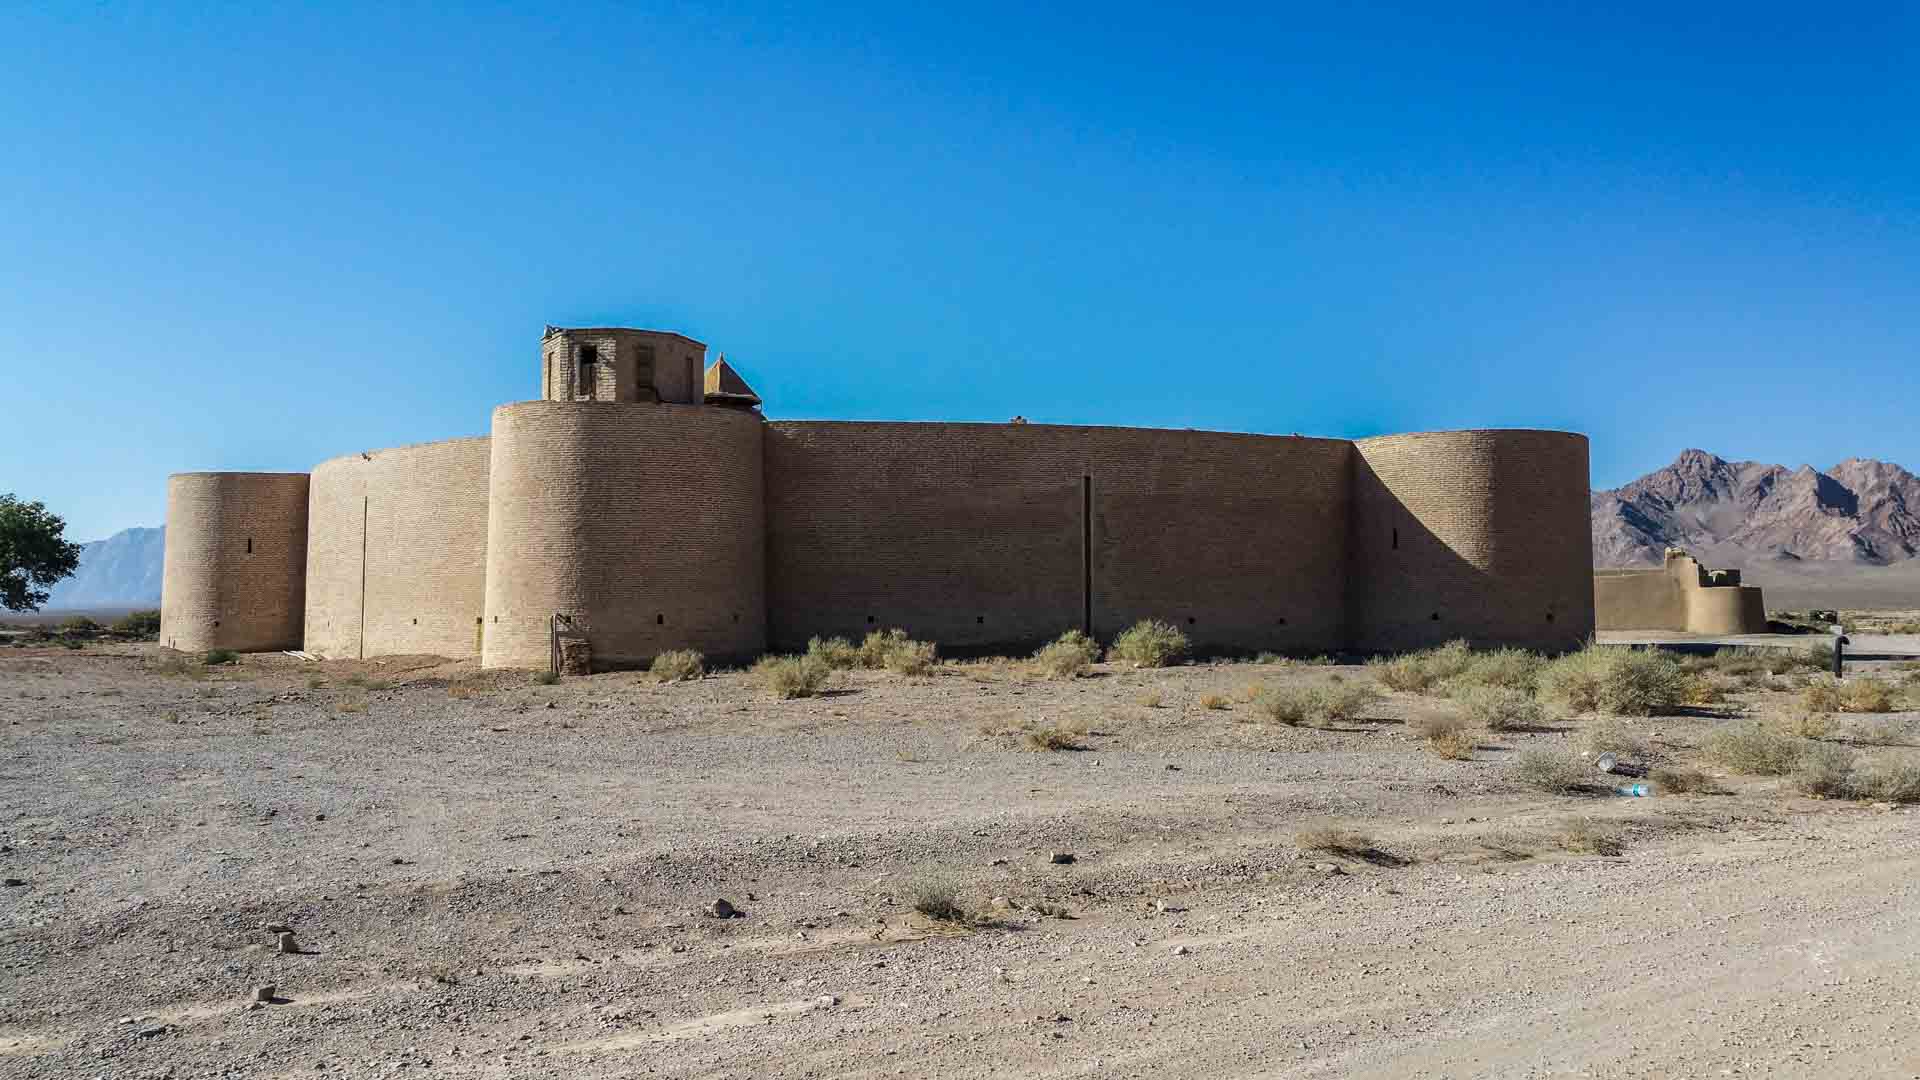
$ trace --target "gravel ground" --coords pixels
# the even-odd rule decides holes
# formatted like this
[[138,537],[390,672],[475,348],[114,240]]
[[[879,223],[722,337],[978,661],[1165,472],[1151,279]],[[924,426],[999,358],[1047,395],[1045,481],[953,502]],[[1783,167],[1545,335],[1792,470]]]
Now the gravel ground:
[[[1546,796],[1514,782],[1517,750],[1568,746],[1588,720],[1498,737],[1465,763],[1430,756],[1403,722],[1442,705],[1399,693],[1340,731],[1261,725],[1237,699],[1250,684],[1367,679],[1359,668],[1218,664],[1033,683],[994,665],[950,666],[923,680],[860,672],[822,698],[774,702],[738,672],[664,686],[627,672],[544,684],[425,656],[314,664],[274,655],[208,670],[147,645],[0,652],[0,875],[18,883],[0,889],[0,1077],[77,1077],[1433,1076],[1920,1076],[1914,987],[1920,984],[1920,835],[1908,810],[1803,799],[1774,781],[1724,777],[1725,793],[1634,798]],[[1774,707],[1785,695],[1745,694],[1730,705],[1636,724],[1677,756],[1725,714]],[[1373,848],[1350,857],[1299,851],[1295,833],[1323,821],[1367,830]],[[961,930],[914,913],[913,897],[945,883],[986,923]],[[1626,841],[1619,858],[1562,851],[1553,837],[1581,818]],[[1019,730],[1035,723],[1082,729],[1079,751],[1028,751]],[[281,953],[269,925],[290,926],[299,952]],[[704,908],[723,897],[740,917],[715,919]]]

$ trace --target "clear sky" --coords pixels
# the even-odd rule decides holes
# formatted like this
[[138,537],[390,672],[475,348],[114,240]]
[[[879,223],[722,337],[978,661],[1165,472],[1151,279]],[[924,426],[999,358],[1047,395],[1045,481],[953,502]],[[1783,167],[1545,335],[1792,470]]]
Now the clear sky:
[[974,1],[939,11],[912,2],[856,6],[5,4],[0,10],[0,487],[50,503],[80,540],[163,520],[165,474],[194,469],[299,470],[354,450],[485,433],[494,404],[537,396],[537,342],[544,325],[643,325],[687,332],[733,359],[779,418],[883,418],[1105,423],[1348,436],[1451,427],[1538,426],[1589,432],[1596,486],[1615,486],[1697,445],[1726,456],[1825,466],[1852,455],[1920,462],[1920,7],[1909,4],[1422,4],[1062,7]]

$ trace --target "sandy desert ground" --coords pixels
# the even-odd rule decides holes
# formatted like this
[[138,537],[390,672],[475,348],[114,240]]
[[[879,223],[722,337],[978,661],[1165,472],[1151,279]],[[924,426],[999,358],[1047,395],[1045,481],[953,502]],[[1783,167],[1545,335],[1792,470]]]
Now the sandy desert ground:
[[[1576,745],[1592,718],[1493,736],[1466,762],[1433,757],[1405,723],[1446,704],[1402,692],[1333,731],[1262,724],[1243,700],[1250,685],[1365,680],[1365,668],[1221,663],[1028,682],[1004,665],[948,665],[925,679],[859,671],[826,697],[776,702],[743,672],[666,685],[624,672],[546,684],[430,658],[310,663],[276,655],[205,669],[146,645],[0,652],[0,1077],[1003,1077],[1911,1076],[1919,1074],[1920,832],[1908,807],[1804,797],[1778,779],[1720,776],[1718,794],[1548,796],[1516,780],[1521,750]],[[1712,725],[1785,706],[1788,690],[1751,690],[1721,704],[1631,723],[1661,753],[1684,761]],[[912,897],[941,878],[984,913],[984,926],[956,927],[913,912]],[[1297,833],[1327,821],[1371,833],[1370,849],[1350,857],[1299,849]],[[1625,843],[1617,856],[1563,850],[1556,838],[1582,820]],[[1080,750],[1031,751],[1019,732],[1032,724],[1081,729]],[[273,924],[291,927],[299,952],[279,953]],[[705,913],[721,897],[740,917]]]

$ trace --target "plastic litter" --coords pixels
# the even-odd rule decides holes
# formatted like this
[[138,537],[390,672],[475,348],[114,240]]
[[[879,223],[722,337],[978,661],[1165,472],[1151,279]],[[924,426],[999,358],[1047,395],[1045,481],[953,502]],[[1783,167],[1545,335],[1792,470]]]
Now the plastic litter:
[[1643,783],[1627,784],[1613,788],[1615,795],[1630,797],[1650,797],[1652,793],[1650,786]]

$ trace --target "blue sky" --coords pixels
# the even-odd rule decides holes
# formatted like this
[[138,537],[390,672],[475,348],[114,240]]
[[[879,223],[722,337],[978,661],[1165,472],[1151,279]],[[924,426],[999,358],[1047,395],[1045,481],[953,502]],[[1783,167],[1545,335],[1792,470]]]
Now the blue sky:
[[190,469],[298,470],[357,449],[484,433],[494,404],[535,396],[542,325],[645,325],[687,332],[734,359],[779,418],[1005,419],[1353,435],[1452,427],[1540,425],[1590,433],[1597,486],[1621,484],[1691,446],[1792,465],[1872,455],[1920,467],[1914,391],[1920,387],[1920,9],[1910,5],[1246,5],[1193,14],[1162,6],[880,5],[869,7],[88,4],[0,7],[0,369],[7,389],[0,488],[49,502],[81,540],[163,520],[165,474]]

